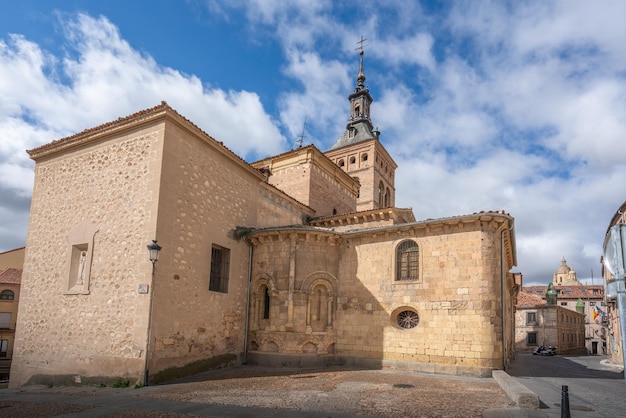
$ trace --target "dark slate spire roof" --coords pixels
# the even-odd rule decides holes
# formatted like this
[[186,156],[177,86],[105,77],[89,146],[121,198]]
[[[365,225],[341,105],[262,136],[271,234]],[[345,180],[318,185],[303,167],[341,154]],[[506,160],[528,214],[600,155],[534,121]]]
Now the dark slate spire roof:
[[378,137],[379,132],[374,129],[370,117],[370,106],[373,101],[368,89],[364,83],[366,79],[363,68],[363,50],[361,50],[360,55],[359,71],[356,79],[357,83],[354,92],[348,96],[350,103],[350,117],[348,121],[344,132],[330,149],[335,149]]

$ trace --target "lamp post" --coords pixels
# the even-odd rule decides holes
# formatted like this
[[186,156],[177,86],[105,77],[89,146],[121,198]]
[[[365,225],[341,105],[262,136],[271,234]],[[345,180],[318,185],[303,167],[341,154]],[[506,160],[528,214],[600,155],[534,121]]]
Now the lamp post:
[[156,273],[155,272],[155,265],[158,260],[160,251],[162,247],[157,244],[157,240],[152,240],[151,244],[147,245],[148,253],[149,251],[149,258],[152,263],[153,268],[152,269],[152,274]]
[[150,344],[152,329],[152,324],[154,285],[155,264],[158,260],[160,251],[162,247],[158,245],[157,240],[152,240],[152,244],[146,245],[149,253],[149,258],[152,263],[152,282],[150,286],[150,297],[148,319],[148,325],[146,333],[146,350],[144,374],[144,385],[149,386],[149,368],[148,370],[149,362],[148,357],[150,354]]
[[621,348],[624,366],[626,363],[626,285],[626,224],[617,224],[610,228],[610,232],[607,236],[604,243],[604,262],[607,269],[615,278],[615,282],[617,289],[617,301],[619,317],[621,340],[622,343]]

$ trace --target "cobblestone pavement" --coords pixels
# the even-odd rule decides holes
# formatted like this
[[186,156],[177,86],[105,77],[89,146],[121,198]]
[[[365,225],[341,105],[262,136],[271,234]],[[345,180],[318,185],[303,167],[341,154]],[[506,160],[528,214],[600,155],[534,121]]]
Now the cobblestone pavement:
[[0,390],[0,416],[5,417],[173,417],[201,416],[224,417],[339,417],[362,416],[395,417],[482,417],[485,410],[514,407],[494,379],[437,375],[381,370],[340,370],[334,369],[314,370],[272,369],[249,366],[238,366],[197,375],[168,384],[134,389],[122,389],[87,387],[31,387]]

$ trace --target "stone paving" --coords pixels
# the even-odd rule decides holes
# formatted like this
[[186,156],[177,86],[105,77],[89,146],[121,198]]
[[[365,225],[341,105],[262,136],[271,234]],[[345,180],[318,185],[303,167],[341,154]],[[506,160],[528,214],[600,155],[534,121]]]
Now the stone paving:
[[520,413],[493,379],[411,373],[385,370],[343,370],[331,369],[317,370],[271,369],[248,366],[239,366],[233,368],[204,373],[164,385],[121,389],[90,387],[29,387],[0,390],[0,417],[170,417],[174,418],[192,416],[231,417],[329,417],[339,418],[355,416],[402,417],[482,417],[485,411],[500,411],[498,416],[530,416],[526,415],[505,415]]

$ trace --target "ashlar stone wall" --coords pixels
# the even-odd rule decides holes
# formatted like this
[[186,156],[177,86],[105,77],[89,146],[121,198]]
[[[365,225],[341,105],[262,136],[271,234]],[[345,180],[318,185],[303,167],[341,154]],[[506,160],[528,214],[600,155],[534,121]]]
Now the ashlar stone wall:
[[[496,228],[485,228],[480,225],[463,225],[429,229],[419,228],[376,235],[358,234],[345,236],[339,279],[340,284],[337,316],[338,330],[337,353],[349,356],[370,358],[399,363],[421,363],[425,370],[453,373],[489,374],[491,369],[502,367],[502,315],[500,307],[500,240]],[[396,281],[395,250],[403,240],[413,240],[419,247],[419,279],[414,281]],[[420,321],[415,328],[403,329],[398,324],[398,314],[408,311],[416,313]]]

